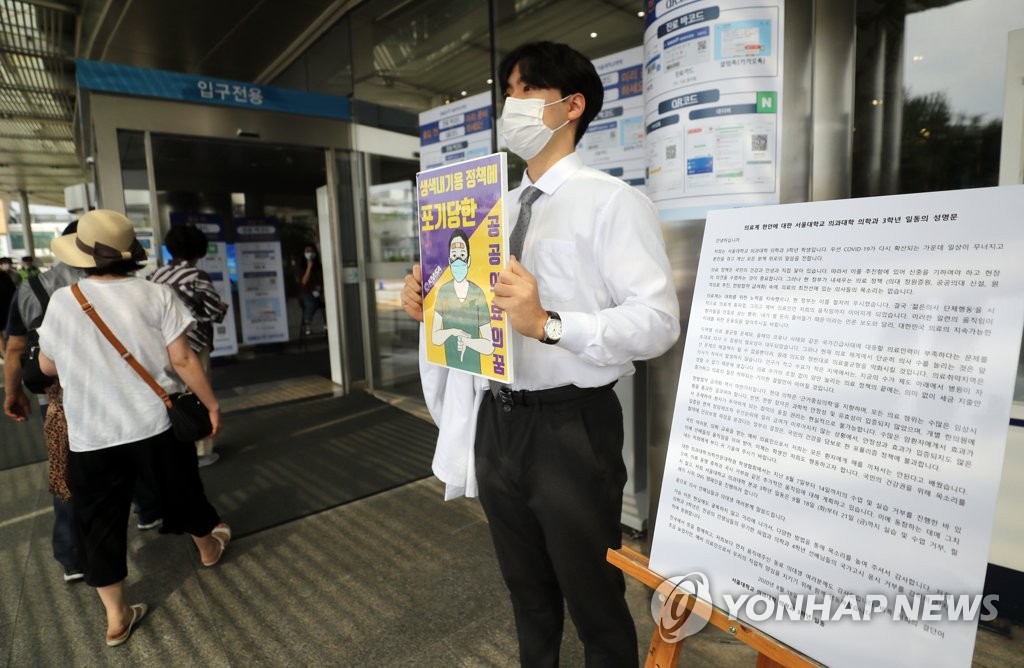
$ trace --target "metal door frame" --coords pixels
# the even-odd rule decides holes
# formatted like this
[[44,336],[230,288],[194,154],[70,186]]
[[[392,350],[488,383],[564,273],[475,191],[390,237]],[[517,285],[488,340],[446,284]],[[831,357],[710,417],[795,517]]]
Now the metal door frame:
[[[83,126],[86,134],[81,145],[90,147],[99,206],[120,211],[125,211],[124,188],[118,140],[118,131],[143,132],[154,244],[162,244],[162,236],[157,211],[152,134],[158,134],[315,148],[323,151],[333,245],[323,251],[331,253],[336,271],[330,278],[337,287],[335,313],[344,314],[342,250],[339,229],[346,216],[355,223],[360,303],[367,385],[373,390],[376,380],[373,374],[375,348],[369,327],[369,305],[366,238],[368,229],[367,186],[364,169],[353,169],[350,183],[338,184],[336,161],[340,150],[365,159],[353,161],[358,165],[365,165],[368,154],[412,160],[418,160],[419,138],[345,121],[277,112],[205,105],[83,91],[83,111],[88,116]],[[348,342],[344,339],[340,320],[332,325],[339,334],[337,349],[331,345],[332,369],[342,369],[341,385],[346,393],[350,390],[348,367]],[[354,205],[351,211],[338,211],[338,186],[352,188]]]

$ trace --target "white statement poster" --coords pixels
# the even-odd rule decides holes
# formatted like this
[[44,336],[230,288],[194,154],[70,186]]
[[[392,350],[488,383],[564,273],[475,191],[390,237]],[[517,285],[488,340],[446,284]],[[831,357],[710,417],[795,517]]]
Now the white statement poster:
[[643,47],[636,47],[603,58],[595,59],[593,63],[604,84],[604,102],[601,110],[591,123],[577,147],[577,152],[585,164],[622,179],[628,184],[644,189],[645,178],[643,83],[642,77]]
[[421,171],[472,158],[480,157],[491,153],[491,134],[493,111],[491,93],[481,93],[457,100],[449,104],[430,109],[419,114],[420,136],[420,167]]
[[645,18],[644,67],[647,192],[667,220],[703,218],[713,208],[779,203],[779,140],[781,135],[783,51],[783,0],[754,0],[684,1],[660,0]]
[[1024,317],[1024,228],[1018,222],[1024,206],[1024,186],[1007,187],[715,211],[708,218],[690,318],[651,557],[651,569],[668,578],[703,572],[713,604],[829,666],[970,666],[979,616],[994,616],[999,604],[982,595]]
[[229,306],[222,323],[213,323],[213,345],[212,358],[237,354],[238,350],[235,323],[235,311],[233,303],[228,265],[224,219],[218,214],[172,212],[170,218],[172,226],[187,224],[193,225],[207,236],[208,244],[207,254],[196,263],[196,267],[208,274],[221,301]]
[[234,219],[235,242],[243,343],[254,344],[288,341],[288,330],[286,301],[283,279],[283,262],[280,238],[280,224],[276,219]]

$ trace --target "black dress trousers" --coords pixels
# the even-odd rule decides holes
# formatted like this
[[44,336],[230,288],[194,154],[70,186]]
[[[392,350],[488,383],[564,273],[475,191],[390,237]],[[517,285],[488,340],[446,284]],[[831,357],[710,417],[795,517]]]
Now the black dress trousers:
[[610,385],[581,397],[555,401],[531,400],[530,392],[513,406],[487,394],[480,409],[477,428],[475,461],[481,501],[486,514],[499,562],[512,601],[519,642],[521,666],[532,668],[557,666],[563,626],[563,596],[583,643],[587,667],[631,668],[639,665],[635,626],[624,598],[625,586],[623,573],[606,562],[606,549],[621,547],[620,519],[626,472],[622,457],[623,433],[622,409]]

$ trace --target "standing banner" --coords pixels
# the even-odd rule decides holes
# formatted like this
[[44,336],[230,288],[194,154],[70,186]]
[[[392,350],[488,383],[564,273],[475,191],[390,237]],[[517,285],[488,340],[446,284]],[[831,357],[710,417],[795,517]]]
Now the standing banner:
[[490,93],[480,93],[419,113],[420,137],[420,168],[425,170],[468,159],[484,156],[491,152],[491,135],[493,107]]
[[783,32],[784,0],[701,0],[692,2],[649,2],[644,31],[646,153],[648,170],[647,193],[657,205],[664,219],[703,219],[709,209],[779,203],[779,164],[782,110]]
[[235,321],[235,309],[233,303],[228,265],[225,226],[222,217],[218,214],[171,212],[170,217],[171,226],[191,224],[206,235],[208,242],[207,254],[196,263],[197,267],[208,274],[222,302],[229,306],[222,323],[213,323],[213,349],[210,357],[219,357],[237,354],[238,350]]
[[1018,221],[1024,206],[1024,186],[1005,187],[713,211],[707,221],[685,347],[650,564],[662,576],[700,582],[716,606],[829,666],[970,666],[978,620],[995,617],[999,596],[982,596],[1024,321],[1024,229]]
[[275,218],[241,218],[233,220],[243,341],[246,345],[289,341],[286,301],[283,278],[283,262],[280,238],[280,224]]
[[506,383],[512,382],[513,370],[509,330],[505,313],[493,307],[493,287],[501,270],[508,262],[508,232],[503,213],[503,200],[507,190],[506,154],[496,153],[484,157],[417,173],[417,187],[427,360],[432,363]]
[[604,103],[602,109],[591,123],[577,147],[577,152],[585,164],[622,179],[629,184],[643,189],[645,184],[646,159],[644,147],[643,60],[643,47],[637,47],[602,58],[596,59],[593,63],[604,84]]

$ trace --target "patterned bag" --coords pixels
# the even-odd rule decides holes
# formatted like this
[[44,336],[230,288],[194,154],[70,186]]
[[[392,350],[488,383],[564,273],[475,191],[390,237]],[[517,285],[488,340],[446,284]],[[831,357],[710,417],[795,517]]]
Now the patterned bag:
[[44,440],[46,445],[49,468],[49,492],[66,503],[71,500],[68,465],[69,453],[68,427],[63,407],[62,396],[62,389],[59,383],[55,383],[45,390],[49,401],[44,423]]

